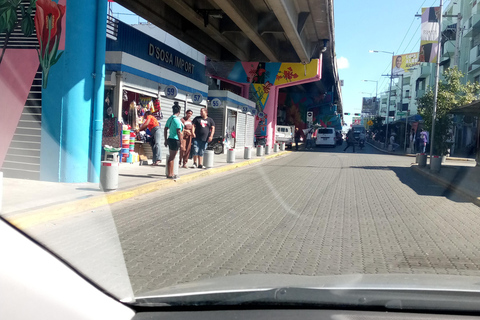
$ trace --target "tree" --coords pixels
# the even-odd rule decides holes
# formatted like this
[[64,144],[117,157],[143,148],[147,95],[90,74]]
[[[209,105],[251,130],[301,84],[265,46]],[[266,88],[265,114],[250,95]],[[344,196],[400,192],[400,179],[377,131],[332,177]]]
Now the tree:
[[[437,106],[437,113],[435,127],[433,153],[439,155],[446,155],[451,146],[450,135],[450,131],[453,125],[453,119],[450,113],[455,108],[468,104],[477,99],[480,91],[480,84],[467,82],[466,84],[462,84],[461,80],[465,75],[455,67],[444,70],[443,75],[444,79],[439,81],[438,87]],[[424,121],[424,127],[428,132],[432,132],[432,124],[434,88],[429,87],[425,95],[418,100],[418,110]]]

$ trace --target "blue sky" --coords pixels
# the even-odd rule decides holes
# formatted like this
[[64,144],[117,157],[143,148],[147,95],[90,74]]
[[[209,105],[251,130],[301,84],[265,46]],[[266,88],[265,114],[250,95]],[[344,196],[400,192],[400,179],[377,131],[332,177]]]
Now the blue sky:
[[[369,50],[395,52],[395,55],[413,52],[418,52],[420,40],[420,18],[416,18],[415,14],[420,14],[422,7],[439,6],[441,0],[370,0],[366,1],[334,0],[335,38],[336,53],[339,66],[339,78],[344,81],[342,93],[344,112],[357,113],[361,112],[362,96],[375,96],[375,82],[365,82],[361,80],[371,80],[378,81],[378,94],[387,90],[389,83],[388,77],[381,76],[390,73],[392,55],[384,53],[369,53]],[[345,121],[351,124],[351,117],[345,115]],[[451,1],[444,1],[444,7]]]
[[[369,50],[395,52],[396,55],[418,51],[420,40],[420,18],[415,17],[416,13],[420,14],[422,7],[438,6],[441,0],[368,0],[364,1],[354,0],[334,0],[335,38],[336,53],[339,66],[339,76],[344,82],[342,93],[344,112],[355,113],[361,112],[362,97],[375,95],[376,82],[365,82],[361,80],[371,80],[378,81],[378,95],[388,89],[389,82],[387,77],[381,76],[390,73],[392,54],[378,53],[369,53]],[[111,7],[115,17],[127,23],[145,23],[145,20],[134,15],[114,2]],[[351,124],[351,116],[345,116],[345,121]],[[444,6],[448,5],[451,0],[444,0]]]

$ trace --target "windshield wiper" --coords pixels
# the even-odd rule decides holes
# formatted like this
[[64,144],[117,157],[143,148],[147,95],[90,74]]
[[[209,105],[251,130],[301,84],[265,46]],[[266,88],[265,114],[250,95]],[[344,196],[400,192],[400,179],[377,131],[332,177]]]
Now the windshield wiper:
[[275,289],[210,292],[143,297],[137,298],[135,305],[147,307],[208,307],[213,308],[221,306],[264,307],[329,308],[378,310],[393,311],[391,310],[453,311],[476,312],[480,311],[479,305],[480,297],[480,292],[465,291],[419,290],[397,289],[334,289],[284,287]]

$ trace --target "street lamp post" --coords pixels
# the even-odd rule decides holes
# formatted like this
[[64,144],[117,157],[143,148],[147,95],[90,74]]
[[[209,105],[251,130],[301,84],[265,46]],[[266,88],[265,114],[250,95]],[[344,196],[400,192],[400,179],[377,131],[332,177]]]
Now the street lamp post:
[[[389,92],[387,106],[386,123],[385,142],[385,148],[388,148],[388,124],[389,112],[391,100],[391,96],[392,76],[392,72],[390,72],[390,79]],[[384,53],[391,54],[392,56],[392,61],[393,63],[394,52],[383,51],[375,50],[369,50],[369,52],[374,53]]]
[[378,97],[378,81],[372,80],[361,80],[364,82],[375,82],[376,84],[376,88],[375,103],[375,110],[377,109]]

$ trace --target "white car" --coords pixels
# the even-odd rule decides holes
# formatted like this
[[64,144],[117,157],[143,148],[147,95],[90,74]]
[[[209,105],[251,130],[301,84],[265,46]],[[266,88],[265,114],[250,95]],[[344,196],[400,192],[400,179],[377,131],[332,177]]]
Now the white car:
[[336,147],[336,138],[335,129],[333,128],[319,128],[317,131],[316,145],[319,146],[323,145]]

